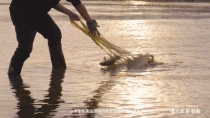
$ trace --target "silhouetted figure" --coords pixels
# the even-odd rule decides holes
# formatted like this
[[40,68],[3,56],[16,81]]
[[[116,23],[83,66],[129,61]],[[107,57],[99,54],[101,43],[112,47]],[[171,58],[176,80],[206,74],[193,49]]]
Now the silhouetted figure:
[[[39,32],[44,38],[48,39],[48,43],[50,54],[52,64],[53,68],[61,68],[65,69],[66,65],[62,49],[61,40],[62,36],[61,32],[59,28],[53,20],[48,13],[52,7],[59,11],[67,15],[68,15],[71,20],[76,20],[76,21],[80,20],[79,16],[68,9],[59,3],[59,0],[12,0],[10,7],[10,13],[12,21],[15,27],[16,34],[18,43],[18,46],[11,60],[8,72],[9,77],[10,76],[19,76],[21,72],[24,63],[27,58],[29,58],[30,54],[32,51],[34,39],[37,32]],[[72,3],[76,9],[85,20],[91,33],[96,34],[94,33],[98,33],[97,28],[97,22],[90,17],[85,7],[81,2],[80,0],[66,0]]]

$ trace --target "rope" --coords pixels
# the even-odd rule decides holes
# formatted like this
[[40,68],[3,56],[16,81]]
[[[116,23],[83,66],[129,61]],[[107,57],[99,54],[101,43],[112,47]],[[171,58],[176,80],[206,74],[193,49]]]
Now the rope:
[[97,33],[94,37],[90,32],[89,34],[89,30],[87,26],[81,21],[78,23],[74,22],[76,21],[71,20],[71,24],[75,27],[80,30],[85,34],[91,38],[96,44],[98,46],[107,53],[110,57],[117,58],[118,60],[122,59],[124,60],[133,59],[134,57],[131,52],[127,51],[128,50],[123,49],[120,47],[115,45],[104,38],[101,34],[101,32],[99,36]]

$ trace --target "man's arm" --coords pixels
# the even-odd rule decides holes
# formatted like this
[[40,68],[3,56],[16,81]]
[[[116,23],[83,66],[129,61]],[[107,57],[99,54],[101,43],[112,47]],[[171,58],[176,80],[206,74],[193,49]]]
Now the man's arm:
[[[87,23],[90,23],[92,20],[87,11],[86,7],[81,3],[80,5],[74,7],[76,8],[76,9],[79,13],[85,20]],[[59,3],[54,7],[54,8],[59,11],[69,16],[71,19],[76,20],[81,20],[77,18],[76,19],[76,14],[71,11]]]
[[70,19],[78,21],[79,20],[80,20],[79,16],[68,9],[59,3],[54,7],[54,8],[59,11],[69,16],[70,18]]
[[[96,21],[92,19],[91,18],[87,11],[86,7],[81,3],[80,4],[75,6],[76,9],[83,18],[84,18],[87,23],[88,29],[89,27],[90,33],[92,33],[95,37],[95,34],[99,34],[100,36],[100,34],[97,29],[98,26]],[[63,13],[68,15],[70,18],[70,19],[78,21],[79,20],[80,20],[79,16],[68,9],[64,7],[64,6],[59,3],[54,7],[54,8],[59,11]]]
[[92,20],[89,14],[88,13],[86,8],[83,4],[82,2],[81,4],[80,4],[77,6],[75,6],[76,9],[85,20],[87,23],[90,23]]
[[97,29],[97,27],[99,27],[97,24],[97,22],[91,18],[87,11],[86,7],[81,3],[79,5],[75,6],[76,9],[85,20],[87,23],[87,25],[91,34],[93,34],[95,37],[96,34],[100,35],[100,34]]

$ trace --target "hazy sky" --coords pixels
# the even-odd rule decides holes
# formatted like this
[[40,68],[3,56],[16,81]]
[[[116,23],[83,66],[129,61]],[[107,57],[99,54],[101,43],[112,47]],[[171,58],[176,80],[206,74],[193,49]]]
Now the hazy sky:
[[[12,0],[0,0],[0,3],[10,3]],[[189,1],[189,0],[167,0],[167,1]],[[208,1],[208,0],[195,0],[195,1]],[[66,2],[66,0],[60,0],[61,2]],[[151,1],[151,0],[148,0],[148,1]],[[85,2],[86,0],[84,0]],[[159,0],[160,2],[161,0]],[[147,1],[147,0],[144,0]],[[152,1],[155,1],[155,0]],[[158,1],[158,0],[157,0]],[[166,1],[166,0],[165,0]]]

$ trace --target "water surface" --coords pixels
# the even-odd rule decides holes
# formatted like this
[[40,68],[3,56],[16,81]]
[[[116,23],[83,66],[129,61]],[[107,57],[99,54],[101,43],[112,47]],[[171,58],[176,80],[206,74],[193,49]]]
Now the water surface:
[[[157,65],[149,65],[137,68],[108,68],[102,67],[98,64],[103,58],[104,52],[95,45],[92,40],[73,27],[70,23],[68,17],[54,10],[50,10],[50,14],[59,26],[63,35],[62,44],[68,68],[64,71],[52,71],[47,44],[47,40],[43,38],[40,34],[37,34],[34,44],[34,48],[30,58],[25,62],[22,74],[22,79],[19,79],[15,85],[11,84],[6,74],[11,56],[12,56],[17,45],[14,28],[9,17],[8,4],[0,5],[1,12],[0,23],[0,36],[1,40],[0,61],[1,66],[0,71],[2,80],[0,92],[1,96],[0,101],[0,116],[8,118],[26,116],[34,116],[70,118],[72,117],[91,118],[160,118],[182,117],[191,118],[208,118],[210,113],[210,104],[209,100],[210,96],[210,82],[209,78],[210,62],[209,30],[210,24],[210,3],[179,3],[131,2],[105,1],[83,1],[92,17],[96,19],[100,26],[99,30],[106,39],[123,48],[129,51],[144,54],[148,53],[154,55]],[[69,112],[73,109],[95,109],[134,110],[133,112],[123,113],[108,113],[85,114],[87,113],[76,114]],[[64,4],[65,6],[75,11],[71,5]]]

